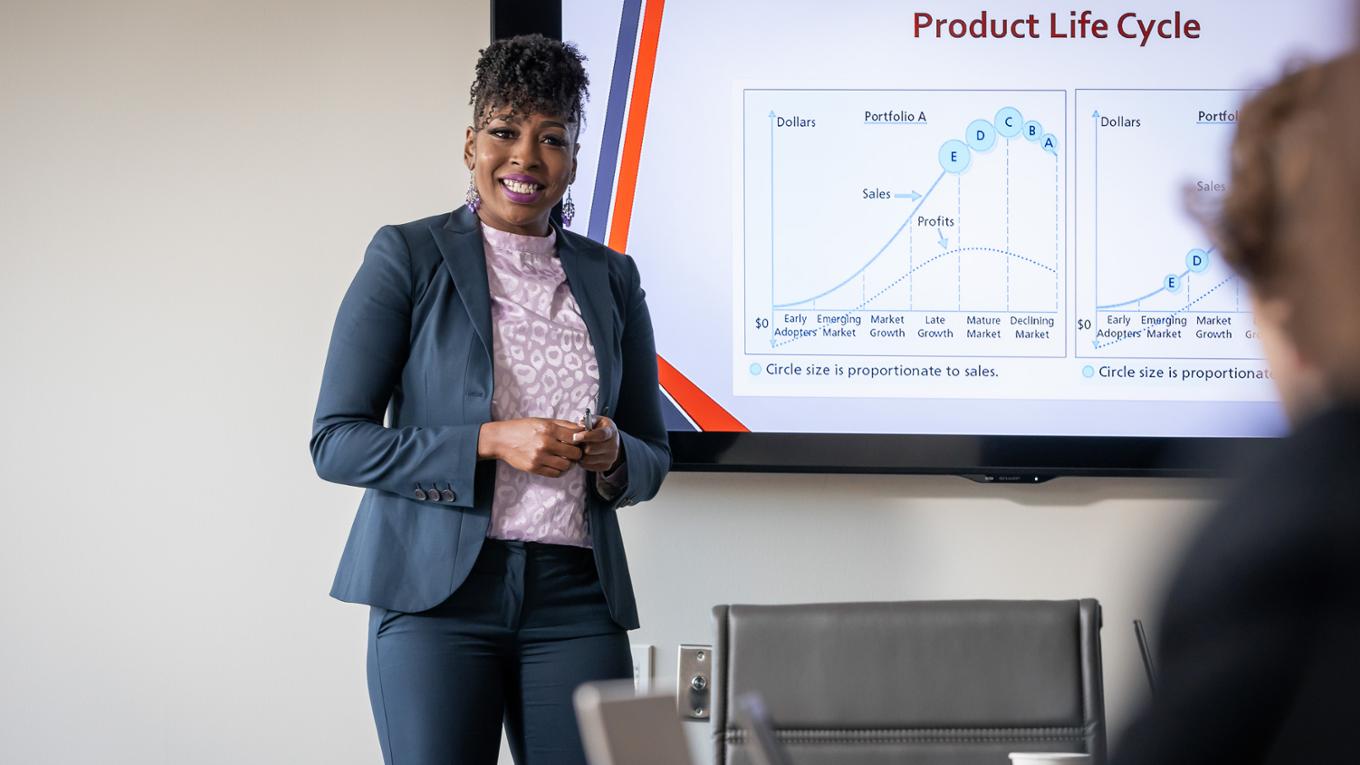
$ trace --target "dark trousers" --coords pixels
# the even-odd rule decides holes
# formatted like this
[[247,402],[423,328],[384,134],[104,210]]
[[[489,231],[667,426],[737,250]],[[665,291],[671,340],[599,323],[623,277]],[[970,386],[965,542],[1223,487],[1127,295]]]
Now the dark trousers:
[[445,602],[427,611],[406,614],[372,606],[368,638],[368,687],[386,765],[496,765],[503,722],[515,760],[520,765],[585,765],[571,697],[576,687],[588,681],[631,677],[632,669],[627,634],[610,618],[590,549],[487,539],[469,578]]

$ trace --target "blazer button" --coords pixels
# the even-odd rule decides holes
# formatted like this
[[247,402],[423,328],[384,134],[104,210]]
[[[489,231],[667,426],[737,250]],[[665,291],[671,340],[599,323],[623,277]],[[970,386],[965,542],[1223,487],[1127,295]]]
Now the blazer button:
[[456,498],[456,493],[450,488],[443,489],[440,493],[440,498],[445,502],[453,502]]
[[414,491],[414,495],[415,499],[423,501],[427,499],[427,495],[426,491],[418,486]]

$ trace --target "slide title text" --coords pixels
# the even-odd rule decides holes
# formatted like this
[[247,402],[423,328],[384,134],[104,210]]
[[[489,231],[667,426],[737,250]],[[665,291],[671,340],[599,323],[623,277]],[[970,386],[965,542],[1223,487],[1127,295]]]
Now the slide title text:
[[1095,16],[1091,10],[1069,11],[1065,17],[1059,13],[1048,13],[1047,24],[1043,24],[1040,17],[1032,13],[1022,17],[996,17],[983,10],[974,18],[938,18],[929,13],[919,12],[914,14],[914,36],[959,39],[1107,39],[1112,36],[1137,41],[1141,48],[1156,40],[1200,39],[1202,26],[1199,20],[1185,17],[1178,10],[1169,18],[1144,18],[1133,12],[1125,12],[1112,22],[1106,18]]

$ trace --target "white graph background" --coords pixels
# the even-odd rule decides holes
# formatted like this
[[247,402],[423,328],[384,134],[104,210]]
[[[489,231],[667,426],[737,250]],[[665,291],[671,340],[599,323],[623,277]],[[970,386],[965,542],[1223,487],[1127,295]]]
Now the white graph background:
[[[1093,319],[1093,329],[1078,334],[1077,353],[1084,356],[1195,358],[1259,358],[1259,348],[1245,332],[1251,325],[1246,288],[1213,249],[1204,228],[1189,212],[1189,204],[1213,205],[1221,193],[1190,191],[1196,183],[1226,183],[1228,148],[1234,129],[1230,123],[1200,119],[1201,114],[1232,113],[1249,94],[1242,91],[1078,90],[1076,94],[1077,128],[1077,317]],[[1195,336],[1202,315],[1232,321],[1233,339],[1201,339]],[[1143,319],[1185,321],[1182,337],[1169,340],[1150,337]],[[1116,340],[1095,338],[1094,330],[1110,326],[1126,327],[1136,335]],[[1096,112],[1108,118],[1138,119],[1139,126],[1096,126]],[[1192,250],[1201,251],[1203,260],[1191,263],[1186,260]],[[1128,318],[1128,325],[1111,325],[1112,317]]]
[[[743,175],[738,212],[742,225],[742,255],[737,266],[746,308],[739,313],[748,352],[846,352],[846,342],[809,338],[787,345],[773,340],[754,318],[797,311],[1029,313],[1059,314],[1064,306],[1065,94],[1060,91],[891,91],[746,89],[743,95]],[[994,122],[999,109],[1016,108],[1026,121],[1037,121],[1056,143],[1055,152],[1044,151],[1041,141],[998,135],[989,151],[972,151],[969,167],[960,174],[943,170],[939,154],[946,141],[964,139],[974,120]],[[865,124],[864,111],[927,114],[926,124]],[[771,127],[770,114],[816,120],[816,127]],[[891,198],[864,200],[864,188],[888,191]]]

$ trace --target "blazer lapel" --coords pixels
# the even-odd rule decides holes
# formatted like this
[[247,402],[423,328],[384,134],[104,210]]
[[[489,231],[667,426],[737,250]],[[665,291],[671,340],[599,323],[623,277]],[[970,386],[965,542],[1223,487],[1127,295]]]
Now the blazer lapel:
[[606,409],[612,385],[615,364],[614,353],[614,324],[612,314],[613,303],[605,252],[593,248],[587,249],[574,246],[570,238],[554,223],[558,254],[573,295],[579,307],[595,350],[600,381],[600,392],[597,402],[597,414],[613,414]]
[[465,206],[454,211],[443,226],[431,226],[436,243],[453,278],[457,293],[466,309],[476,332],[490,357],[493,347],[491,328],[490,299],[484,247],[478,218]]

